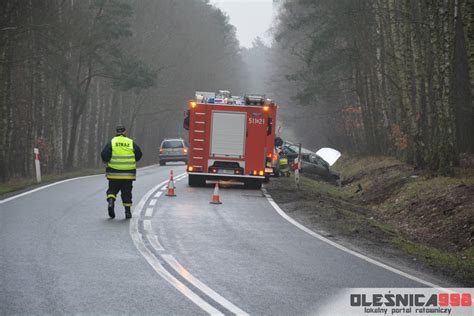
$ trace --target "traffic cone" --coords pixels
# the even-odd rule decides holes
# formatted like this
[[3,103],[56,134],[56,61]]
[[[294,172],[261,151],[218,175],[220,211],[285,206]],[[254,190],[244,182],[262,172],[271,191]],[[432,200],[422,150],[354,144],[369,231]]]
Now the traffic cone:
[[212,198],[213,199],[209,202],[212,204],[222,204],[222,202],[220,202],[219,191],[219,187],[217,182],[215,185],[214,192]]
[[175,189],[173,177],[173,170],[171,170],[170,173],[170,178],[168,183],[166,196],[173,197],[175,197],[176,196],[175,191]]

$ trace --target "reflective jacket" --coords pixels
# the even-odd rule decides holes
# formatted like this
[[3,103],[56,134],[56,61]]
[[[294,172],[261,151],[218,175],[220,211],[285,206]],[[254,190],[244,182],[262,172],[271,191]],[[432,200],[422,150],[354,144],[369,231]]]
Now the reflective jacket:
[[143,155],[139,146],[135,144],[133,140],[123,135],[117,135],[106,145],[102,151],[101,155],[104,162],[107,162],[106,175],[107,179],[112,180],[136,180],[136,162],[140,160]]

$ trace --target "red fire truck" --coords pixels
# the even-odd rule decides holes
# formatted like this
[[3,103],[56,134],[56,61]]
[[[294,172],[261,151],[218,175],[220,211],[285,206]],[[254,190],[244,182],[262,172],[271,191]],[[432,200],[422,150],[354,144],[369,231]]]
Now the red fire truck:
[[189,107],[185,120],[184,127],[189,130],[189,155],[187,168],[190,186],[204,186],[207,180],[234,180],[244,183],[246,188],[259,189],[264,181],[268,178],[273,171],[271,162],[274,145],[276,114],[276,105],[272,102],[268,102],[264,96],[249,95],[243,98],[231,96],[229,92],[220,90],[220,93],[196,92],[196,99],[189,102]]

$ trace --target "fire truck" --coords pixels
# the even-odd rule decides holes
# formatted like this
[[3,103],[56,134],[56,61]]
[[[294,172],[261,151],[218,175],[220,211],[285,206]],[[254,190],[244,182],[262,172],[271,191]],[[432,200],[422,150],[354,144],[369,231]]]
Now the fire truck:
[[272,161],[274,146],[276,115],[277,105],[266,99],[264,95],[248,95],[244,97],[232,96],[229,91],[221,90],[217,93],[207,92],[196,92],[196,98],[190,101],[184,123],[184,128],[189,130],[189,154],[187,170],[190,186],[204,186],[206,181],[231,180],[243,183],[246,188],[259,189],[264,181],[266,181],[273,172]]

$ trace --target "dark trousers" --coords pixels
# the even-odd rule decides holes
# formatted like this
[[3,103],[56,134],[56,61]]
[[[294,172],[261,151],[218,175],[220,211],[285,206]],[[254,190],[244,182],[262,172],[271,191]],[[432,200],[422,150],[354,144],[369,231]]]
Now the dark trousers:
[[116,199],[118,192],[121,191],[121,196],[122,202],[125,207],[131,207],[132,205],[132,195],[133,181],[131,180],[120,179],[120,180],[116,179],[118,180],[109,180],[109,186],[107,192],[107,199],[111,198]]

